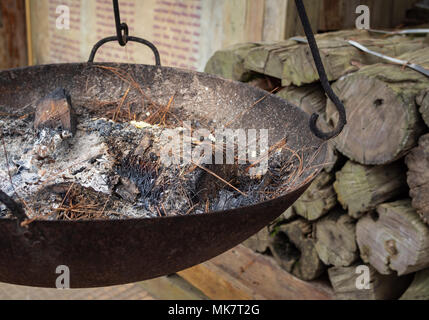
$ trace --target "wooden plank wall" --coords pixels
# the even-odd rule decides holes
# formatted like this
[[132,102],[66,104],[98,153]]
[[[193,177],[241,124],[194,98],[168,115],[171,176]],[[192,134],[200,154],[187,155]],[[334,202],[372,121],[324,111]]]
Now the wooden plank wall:
[[25,5],[24,0],[1,0],[0,3],[0,69],[6,69],[27,65],[27,55],[26,51],[27,46],[26,42]]
[[[156,43],[160,50],[164,65],[192,69],[203,70],[206,63],[215,51],[238,43],[264,41],[277,41],[304,34],[296,9],[294,0],[181,0],[158,1],[154,0],[120,0],[124,20],[129,23],[132,35],[140,36]],[[113,16],[110,1],[94,0],[90,1],[72,0],[30,0],[31,5],[32,37],[34,56],[33,63],[74,62],[86,60],[93,44],[101,37],[114,35]],[[399,25],[403,19],[407,8],[413,4],[414,0],[304,0],[314,31],[335,30],[354,27],[357,16],[355,12],[358,4],[366,4],[371,8],[372,28],[387,28]],[[153,63],[153,57],[150,51],[138,45],[131,44],[121,51],[113,43],[103,47],[97,57],[98,61],[108,61],[146,63]],[[72,19],[81,23],[84,27],[75,27],[70,30],[55,30],[55,6],[60,3],[66,3],[72,7]],[[188,44],[181,42],[186,35]],[[189,18],[181,18],[186,14]],[[5,0],[10,3],[15,1]]]
[[350,28],[354,28],[357,15],[355,12],[358,5],[366,5],[370,8],[371,20],[371,28],[391,28],[400,27],[405,18],[407,10],[413,7],[417,0],[320,0],[321,6],[319,22],[319,31],[330,31]]

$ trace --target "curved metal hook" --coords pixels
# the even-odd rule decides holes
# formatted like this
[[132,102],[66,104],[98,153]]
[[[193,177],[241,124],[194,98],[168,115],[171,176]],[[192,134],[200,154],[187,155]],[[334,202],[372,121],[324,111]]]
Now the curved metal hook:
[[339,121],[336,128],[331,132],[326,133],[320,130],[317,126],[318,114],[312,114],[310,121],[310,129],[319,139],[328,140],[337,137],[342,131],[347,122],[346,112],[344,105],[338,97],[333,91],[329,83],[316,41],[302,0],[295,0],[299,15],[302,22],[305,33],[307,37],[308,41],[322,85],[324,90],[339,112]]
[[[156,63],[157,66],[161,66],[161,61],[159,52],[155,45],[148,41],[144,39],[136,37],[128,36],[126,38],[126,42],[137,42],[147,46],[151,49],[154,54]],[[114,36],[110,37],[108,37],[101,40],[96,43],[91,52],[90,56],[88,60],[89,63],[93,63],[95,58],[95,56],[99,48],[106,43],[116,41],[118,40],[118,37]]]
[[115,20],[117,35],[117,39],[118,41],[121,46],[125,46],[126,45],[128,40],[127,39],[129,35],[129,29],[127,24],[125,23],[121,23],[120,12],[118,0],[113,0],[113,4],[114,10]]

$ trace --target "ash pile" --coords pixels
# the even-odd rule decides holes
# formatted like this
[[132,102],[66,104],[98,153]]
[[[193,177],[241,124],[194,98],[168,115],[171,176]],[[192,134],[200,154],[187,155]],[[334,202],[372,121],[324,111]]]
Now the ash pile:
[[[272,198],[290,188],[299,165],[296,158],[285,152],[281,143],[271,148],[251,151],[252,155],[247,154],[248,150],[240,150],[236,140],[232,150],[239,155],[232,158],[226,150],[222,150],[222,160],[229,164],[215,165],[213,159],[219,156],[219,151],[212,147],[215,138],[210,131],[203,129],[200,122],[157,124],[150,122],[120,119],[117,106],[113,108],[113,119],[94,115],[83,109],[74,109],[65,89],[58,89],[37,104],[32,112],[18,116],[1,113],[0,121],[3,145],[0,154],[0,189],[18,202],[22,203],[30,219],[59,220],[149,218],[155,217],[205,213],[228,210],[259,203]],[[10,218],[11,214],[5,206],[0,204],[0,218]],[[190,127],[200,131],[197,138]],[[265,171],[259,170],[263,161],[266,166]],[[262,135],[254,139],[261,144]],[[240,151],[246,160],[240,159]]]

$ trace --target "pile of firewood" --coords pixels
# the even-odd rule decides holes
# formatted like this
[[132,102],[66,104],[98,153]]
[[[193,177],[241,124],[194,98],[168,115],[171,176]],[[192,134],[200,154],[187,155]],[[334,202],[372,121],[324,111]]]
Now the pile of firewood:
[[[305,194],[279,219],[245,243],[259,253],[270,252],[283,268],[303,280],[314,280],[327,273],[338,299],[429,299],[429,133],[429,77],[407,67],[393,64],[357,49],[346,41],[355,40],[373,51],[414,63],[429,69],[429,38],[406,36],[376,36],[366,31],[351,30],[323,34],[316,36],[328,77],[335,91],[346,107],[348,124],[341,135],[330,142],[329,163]],[[273,43],[247,43],[216,52],[207,64],[206,72],[253,85],[273,92],[309,113],[317,112],[322,115],[318,125],[328,131],[338,120],[336,109],[323,92],[310,50],[306,43],[291,39]],[[370,287],[358,285],[363,265],[370,271]]]

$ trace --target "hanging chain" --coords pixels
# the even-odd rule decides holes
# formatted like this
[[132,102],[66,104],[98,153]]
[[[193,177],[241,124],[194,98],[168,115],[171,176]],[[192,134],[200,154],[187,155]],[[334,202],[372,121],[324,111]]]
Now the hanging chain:
[[125,46],[127,44],[128,40],[129,33],[129,29],[127,24],[121,22],[119,5],[118,0],[113,0],[113,4],[114,12],[116,27],[118,41],[121,46]]

